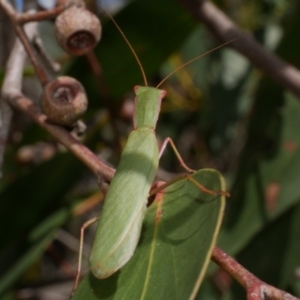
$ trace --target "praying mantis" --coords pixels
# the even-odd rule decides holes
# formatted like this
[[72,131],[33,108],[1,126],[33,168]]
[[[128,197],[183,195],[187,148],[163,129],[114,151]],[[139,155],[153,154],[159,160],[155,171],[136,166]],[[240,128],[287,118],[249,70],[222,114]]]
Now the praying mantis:
[[[99,279],[106,278],[121,268],[132,256],[137,245],[140,235],[143,220],[146,209],[148,196],[157,192],[157,189],[150,192],[158,167],[159,160],[167,144],[170,143],[175,153],[181,164],[190,174],[195,171],[186,166],[178,152],[174,144],[170,138],[165,139],[159,151],[154,130],[156,126],[162,98],[164,97],[165,91],[150,87],[135,86],[135,90],[136,96],[135,101],[134,124],[134,129],[130,134],[125,147],[122,153],[120,161],[106,197],[102,214],[100,218],[89,260],[90,268],[94,275]],[[211,191],[195,181],[194,183],[203,191],[207,193],[216,194],[221,193]]]
[[[135,101],[134,124],[134,129],[130,134],[125,147],[122,153],[121,158],[114,177],[107,193],[91,251],[89,261],[90,268],[95,277],[102,279],[108,277],[124,266],[132,256],[136,248],[140,235],[145,212],[146,212],[148,196],[156,193],[179,179],[178,177],[166,184],[150,191],[158,168],[158,162],[167,144],[170,143],[175,153],[181,164],[189,173],[195,172],[185,165],[173,142],[170,138],[165,139],[159,151],[154,131],[158,117],[161,101],[166,92],[157,88],[137,86],[134,88],[136,95]],[[226,191],[212,191],[207,189],[188,175],[182,175],[193,182],[201,190],[206,193],[216,195],[223,194],[227,195]],[[77,277],[75,288],[77,288],[79,277]],[[88,224],[95,221],[93,218]]]
[[[206,188],[190,176],[195,170],[190,169],[184,162],[171,139],[166,138],[159,149],[156,139],[155,132],[156,125],[160,111],[161,102],[166,93],[165,91],[158,88],[162,82],[156,88],[147,86],[147,81],[140,62],[134,50],[115,21],[112,19],[132,51],[141,69],[144,78],[145,86],[134,86],[135,98],[135,107],[133,119],[134,128],[129,136],[114,177],[110,185],[101,214],[101,218],[95,218],[89,221],[82,227],[81,244],[81,249],[79,255],[79,269],[80,271],[83,232],[86,227],[99,219],[96,233],[89,259],[90,270],[96,278],[103,279],[110,276],[124,266],[130,259],[133,255],[138,243],[140,237],[142,225],[147,206],[148,197],[155,194],[164,188],[183,178],[186,178],[197,186],[202,192],[213,195],[223,195],[228,196],[227,191],[214,191]],[[169,181],[160,187],[151,189],[158,168],[159,160],[169,142],[181,165],[188,173]],[[182,67],[207,54],[205,53],[184,64]],[[79,271],[73,288],[76,289],[79,281]],[[231,42],[231,41],[209,51],[211,52]],[[176,70],[169,75],[170,77]]]

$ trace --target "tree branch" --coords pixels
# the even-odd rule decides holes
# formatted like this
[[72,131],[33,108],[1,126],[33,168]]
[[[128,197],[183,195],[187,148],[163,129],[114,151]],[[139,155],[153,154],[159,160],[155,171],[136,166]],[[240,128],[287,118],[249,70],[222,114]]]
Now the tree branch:
[[[20,91],[22,87],[23,74],[13,67],[14,65],[18,65],[22,71],[24,66],[26,56],[26,52],[22,51],[23,47],[20,41],[17,38],[14,45],[7,63],[6,69],[8,70],[9,76],[5,76],[3,83],[1,94],[0,103],[0,171],[2,169],[5,147],[6,142],[10,126],[12,115],[12,109],[4,100],[9,93],[16,93]],[[37,27],[37,23],[33,23],[26,25],[25,30],[28,35],[30,41],[36,33]],[[0,173],[1,177],[3,175]]]
[[250,300],[300,300],[297,298],[284,291],[278,289],[272,286],[267,284],[259,279],[246,269],[242,266],[235,260],[224,252],[219,248],[215,246],[212,256],[212,260],[239,282],[245,289],[247,294],[247,299]]
[[17,18],[17,14],[11,4],[6,1],[8,0],[0,0],[0,5],[10,20],[11,23],[17,35],[21,41],[35,69],[36,74],[40,81],[42,85],[44,85],[51,79],[40,63],[38,59],[38,56],[35,50],[32,46],[27,36],[24,31],[23,26],[19,24]]
[[41,109],[21,93],[21,86],[23,74],[23,67],[26,54],[22,45],[19,41],[16,41],[7,64],[4,82],[2,89],[2,97],[11,105],[20,110],[33,119],[37,123],[46,130],[63,145],[86,165],[97,177],[100,185],[103,183],[101,181],[102,177],[106,181],[110,181],[114,174],[115,170],[104,163],[91,151],[77,140],[66,130],[62,127],[46,122],[47,117],[41,111]]
[[273,80],[285,88],[293,92],[296,96],[300,97],[300,72],[296,68],[280,59],[278,56],[268,51],[259,44],[251,37],[247,35],[237,27],[235,23],[230,20],[226,15],[215,6],[212,2],[204,0],[176,0],[183,6],[199,21],[206,25],[209,30],[219,39],[223,42],[227,42],[238,36],[240,37],[238,39],[229,44],[229,46],[235,49],[251,61],[251,63],[261,70]]

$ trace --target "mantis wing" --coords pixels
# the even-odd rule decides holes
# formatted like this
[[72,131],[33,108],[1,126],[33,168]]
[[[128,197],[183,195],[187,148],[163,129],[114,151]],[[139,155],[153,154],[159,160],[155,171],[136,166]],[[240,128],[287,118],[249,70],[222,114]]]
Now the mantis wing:
[[[201,192],[189,179],[182,179],[158,193],[154,201],[147,211],[144,220],[142,234],[138,247],[132,259],[118,272],[105,280],[95,279],[91,273],[87,274],[74,295],[72,299],[126,299],[130,300],[149,299],[192,299],[197,292],[207,268],[220,226],[223,214],[225,200],[223,196],[214,196]],[[210,169],[204,169],[192,174],[194,178],[206,187],[213,190],[225,190],[223,178],[217,171]]]

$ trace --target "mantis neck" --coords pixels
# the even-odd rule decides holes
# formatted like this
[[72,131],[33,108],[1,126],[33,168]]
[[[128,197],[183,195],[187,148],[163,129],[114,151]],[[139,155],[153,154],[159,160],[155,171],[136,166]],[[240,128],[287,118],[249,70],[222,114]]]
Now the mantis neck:
[[145,128],[150,128],[155,129],[160,110],[162,97],[163,98],[166,93],[164,90],[160,90],[152,87],[135,86],[134,90],[136,95],[135,101],[134,124],[134,129]]

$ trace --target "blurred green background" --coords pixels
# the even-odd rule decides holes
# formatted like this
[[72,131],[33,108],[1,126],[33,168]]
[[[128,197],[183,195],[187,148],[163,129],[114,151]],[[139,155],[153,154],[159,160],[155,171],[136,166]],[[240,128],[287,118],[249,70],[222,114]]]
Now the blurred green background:
[[[226,213],[218,243],[222,249],[237,258],[240,263],[264,281],[300,297],[300,134],[300,104],[294,95],[269,79],[238,53],[228,48],[222,48],[204,57],[176,73],[161,86],[168,91],[163,103],[156,132],[159,142],[168,136],[172,137],[187,164],[194,169],[209,167],[218,169],[225,177],[231,196],[227,201]],[[71,237],[78,237],[80,224],[92,215],[98,215],[100,207],[93,204],[101,199],[95,179],[83,165],[61,147],[45,132],[16,112],[6,150],[3,177],[0,183],[0,226],[1,230],[0,253],[0,299],[67,299],[76,265],[76,252],[69,248],[76,248]],[[82,142],[115,167],[132,126],[131,118],[134,85],[143,84],[141,73],[133,56],[120,34],[104,13],[99,11],[103,29],[102,38],[95,52],[102,69],[103,79],[97,81],[86,58],[69,58],[57,48],[53,35],[53,25],[50,21],[41,23],[41,34],[51,55],[63,64],[62,73],[75,77],[82,82],[89,96],[89,108],[84,118],[88,128]],[[211,34],[173,0],[135,0],[115,13],[116,20],[137,52],[145,70],[150,85],[154,86],[169,73],[186,61],[219,45]],[[300,64],[299,48],[300,8],[298,1],[269,0],[225,1],[219,0],[214,3],[246,32],[251,32],[257,41],[297,68]],[[198,299],[246,299],[245,291],[225,274],[212,265],[200,290]],[[167,179],[183,171],[172,152],[168,150],[162,159],[158,178]],[[39,89],[38,85],[31,83],[31,68],[27,67],[25,77],[25,84],[30,95],[32,87]],[[55,296],[46,294],[47,289],[57,292]]]

